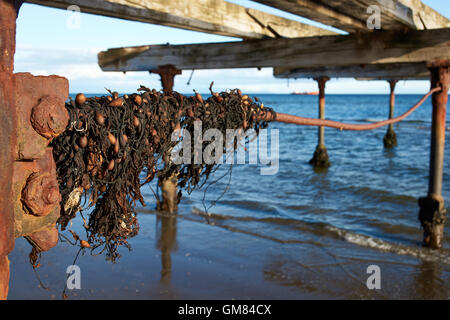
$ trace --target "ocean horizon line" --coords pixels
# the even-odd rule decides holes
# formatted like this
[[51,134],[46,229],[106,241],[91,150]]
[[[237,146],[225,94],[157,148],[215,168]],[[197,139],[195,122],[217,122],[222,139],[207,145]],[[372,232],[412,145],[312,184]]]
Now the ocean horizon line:
[[[389,93],[326,93],[326,96],[336,95],[351,95],[368,96],[372,96],[376,95],[381,96],[389,96]],[[307,95],[288,93],[261,93],[245,92],[245,94],[252,95],[278,95],[291,96],[289,95],[296,96],[304,96],[315,97],[319,95],[311,95],[305,94]],[[83,92],[70,92],[69,95],[75,95],[81,93],[89,95],[94,95],[105,96],[109,93],[89,92]],[[421,93],[396,93],[395,96],[422,96],[427,93],[425,92]],[[187,93],[185,92],[179,92],[175,90],[174,91],[187,96],[195,94],[192,92]],[[133,94],[138,92],[129,92],[121,93],[118,91],[120,95],[127,94]],[[202,95],[210,95],[210,92],[198,92]]]

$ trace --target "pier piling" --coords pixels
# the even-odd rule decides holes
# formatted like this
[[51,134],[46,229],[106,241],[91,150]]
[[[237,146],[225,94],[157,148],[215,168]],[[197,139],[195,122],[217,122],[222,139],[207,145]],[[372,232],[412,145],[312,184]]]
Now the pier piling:
[[154,69],[149,72],[152,73],[159,74],[163,90],[166,94],[173,91],[174,83],[174,79],[176,75],[180,75],[182,72],[182,70],[176,68],[175,66],[171,65],[162,65],[164,66],[159,66],[158,69]]
[[0,102],[2,115],[0,142],[3,147],[0,153],[0,165],[1,185],[0,189],[2,194],[0,198],[0,299],[6,299],[9,285],[9,262],[7,256],[14,248],[14,221],[13,196],[13,183],[12,185],[14,153],[16,145],[16,123],[17,116],[15,107],[14,86],[14,76],[13,72],[15,47],[16,19],[22,1],[5,0],[0,2],[0,50],[1,54],[0,59]]
[[[178,206],[177,179],[177,174],[175,173],[168,179],[158,181],[158,185],[161,187],[162,195],[162,200],[157,204],[157,209],[171,213],[171,214],[177,211]],[[151,73],[156,73],[160,75],[161,81],[162,86],[164,93],[172,93],[174,85],[174,80],[175,76],[180,74],[183,72],[172,65],[164,65],[157,68],[159,69],[151,70]],[[167,155],[164,159],[166,163],[170,160],[170,155]]]
[[419,204],[420,208],[419,215],[419,219],[423,228],[423,237],[424,245],[434,249],[438,249],[442,247],[444,228],[446,217],[446,211],[442,194],[443,167],[445,139],[446,113],[446,109],[448,98],[448,93],[450,78],[450,60],[441,60],[426,63],[431,73],[431,88],[440,87],[443,89],[433,94],[432,99],[433,108],[432,115],[431,141],[430,150],[429,187],[427,196],[419,199]]
[[[325,146],[324,137],[324,127],[320,126],[318,129],[318,144],[313,155],[313,157],[309,162],[313,167],[318,168],[328,168],[331,164],[329,161],[327,150]],[[325,119],[325,86],[326,82],[331,78],[324,76],[322,77],[316,78],[313,80],[317,81],[319,88],[319,119]]]
[[[392,148],[397,146],[397,137],[395,132],[393,128],[393,124],[389,124],[387,131],[383,139],[384,147],[387,148]],[[395,97],[395,89],[396,83],[399,81],[395,80],[388,80],[388,82],[390,86],[390,100],[389,115],[389,119],[391,119],[394,117]]]

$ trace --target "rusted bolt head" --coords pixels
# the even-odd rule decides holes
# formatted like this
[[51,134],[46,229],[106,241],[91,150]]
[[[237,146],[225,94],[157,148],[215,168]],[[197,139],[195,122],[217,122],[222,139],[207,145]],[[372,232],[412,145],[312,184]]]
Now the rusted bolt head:
[[38,104],[32,109],[30,121],[34,129],[42,136],[48,139],[54,138],[64,132],[69,122],[69,115],[60,98],[51,95],[49,96],[45,96],[40,99]]
[[60,194],[58,190],[59,189],[53,188],[51,189],[50,189],[48,194],[46,195],[44,200],[47,204],[51,204],[58,203],[60,200]]
[[26,184],[22,192],[22,201],[27,212],[37,216],[45,216],[51,213],[56,208],[57,208],[61,200],[58,184],[56,178],[49,173],[32,173],[27,180]]
[[47,251],[57,245],[58,241],[58,230],[55,224],[44,227],[28,236],[28,241],[31,241],[34,246],[41,251]]

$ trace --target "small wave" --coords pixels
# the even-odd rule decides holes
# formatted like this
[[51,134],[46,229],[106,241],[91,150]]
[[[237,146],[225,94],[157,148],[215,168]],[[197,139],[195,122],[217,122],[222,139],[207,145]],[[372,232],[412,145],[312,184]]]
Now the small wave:
[[275,224],[291,226],[302,223],[301,221],[293,219],[279,217],[275,217],[271,216],[258,218],[250,216],[237,216],[221,214],[218,213],[206,212],[195,207],[193,207],[192,212],[194,215],[206,217],[219,221],[231,220],[235,221],[254,222],[258,222]]
[[[207,218],[209,224],[224,228],[234,232],[238,232],[270,240],[281,243],[294,243],[301,244],[308,243],[313,244],[317,241],[306,235],[307,234],[336,236],[350,243],[355,244],[360,246],[394,254],[411,256],[426,261],[434,261],[450,265],[450,259],[449,250],[443,249],[436,251],[421,247],[418,245],[408,245],[390,242],[370,236],[339,228],[326,223],[301,220],[271,217],[264,218],[244,217],[237,217],[213,213],[207,213],[194,207],[191,212],[197,216],[202,216]],[[244,226],[231,225],[224,220],[238,221],[247,223],[252,222],[274,224],[289,228],[282,231],[285,236],[279,237],[280,233],[276,233],[269,235],[267,232],[261,233],[259,228],[254,225],[249,229]],[[289,229],[296,230],[296,236],[301,231],[302,237],[292,237],[293,233],[287,232]],[[279,232],[284,229],[277,228]]]
[[333,226],[326,226],[327,230],[333,232],[346,241],[361,246],[376,249],[381,251],[393,253],[401,255],[409,255],[427,261],[438,261],[450,265],[450,256],[444,252],[440,251],[432,251],[426,248],[414,247],[399,244],[391,243],[381,239],[355,233],[351,231],[340,229]]
[[403,120],[400,122],[407,123],[420,124],[431,123],[431,121],[427,120],[411,119],[405,119],[407,120]]
[[[240,227],[241,226],[232,225],[228,223],[222,223],[226,220],[245,221],[246,223],[253,222],[269,223],[272,224],[274,223],[283,224],[287,222],[283,220],[285,219],[269,218],[257,219],[249,217],[235,217],[218,214],[210,213],[206,213],[196,208],[192,208],[192,214],[206,218],[208,224],[214,226],[226,229],[233,232],[236,232],[264,239],[284,244],[290,243],[303,244],[317,244],[308,239],[304,240],[300,239],[285,239],[279,238],[275,235],[271,235],[266,232],[260,232],[262,231],[266,231],[266,229],[256,228],[248,228],[244,226]],[[191,220],[191,218],[187,216],[182,216],[186,219]],[[293,227],[289,224],[285,225],[289,227]],[[291,220],[294,223],[299,221]]]
[[365,119],[359,119],[355,121],[366,122],[377,122],[382,121],[387,119],[377,118],[369,118]]
[[361,196],[365,198],[377,200],[377,202],[384,202],[398,204],[403,205],[407,205],[412,203],[416,203],[417,198],[407,195],[384,190],[373,187],[369,187],[365,186],[362,187],[353,185],[343,185],[336,189],[339,191],[346,191],[356,195]]
[[222,199],[221,204],[232,206],[237,208],[241,208],[245,209],[259,211],[257,212],[276,213],[277,209],[273,206],[269,204],[266,202],[260,202],[245,200],[223,200]]

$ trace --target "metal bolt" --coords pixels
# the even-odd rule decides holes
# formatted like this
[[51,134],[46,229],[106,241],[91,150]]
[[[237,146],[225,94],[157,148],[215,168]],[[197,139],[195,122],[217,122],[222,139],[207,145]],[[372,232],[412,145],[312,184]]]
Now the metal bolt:
[[36,132],[45,138],[50,139],[55,137],[64,132],[69,122],[69,116],[67,111],[64,106],[64,102],[59,98],[55,96],[45,96],[40,99],[39,104],[35,106],[32,110],[31,117],[31,123]]
[[38,216],[45,216],[51,213],[55,209],[57,208],[61,200],[58,184],[56,178],[49,173],[34,173],[27,178],[27,182],[22,192],[22,200],[25,210],[29,213]]

